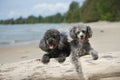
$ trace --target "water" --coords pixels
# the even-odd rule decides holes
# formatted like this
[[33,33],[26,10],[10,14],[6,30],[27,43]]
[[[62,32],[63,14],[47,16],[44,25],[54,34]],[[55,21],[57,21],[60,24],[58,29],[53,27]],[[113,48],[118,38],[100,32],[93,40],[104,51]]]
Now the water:
[[51,28],[53,28],[57,29],[61,32],[66,32],[68,34],[69,29],[67,30],[64,29],[64,27],[68,27],[71,25],[69,24],[24,24],[20,25],[0,25],[0,47],[7,46],[12,46],[23,45],[35,43],[39,43],[40,39],[42,38],[44,33],[45,33],[45,31]]

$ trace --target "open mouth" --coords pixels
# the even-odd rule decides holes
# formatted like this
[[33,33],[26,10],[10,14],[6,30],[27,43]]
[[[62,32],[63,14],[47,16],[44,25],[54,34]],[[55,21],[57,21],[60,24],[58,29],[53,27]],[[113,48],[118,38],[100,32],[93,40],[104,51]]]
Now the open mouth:
[[78,40],[83,43],[85,40],[86,39],[82,37]]
[[50,49],[54,49],[55,46],[52,44],[50,44],[49,47]]

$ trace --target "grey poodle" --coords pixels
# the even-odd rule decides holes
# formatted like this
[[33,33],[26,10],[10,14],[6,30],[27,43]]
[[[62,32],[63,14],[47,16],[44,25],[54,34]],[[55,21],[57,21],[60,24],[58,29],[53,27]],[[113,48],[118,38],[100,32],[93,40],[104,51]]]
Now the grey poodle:
[[78,73],[80,69],[79,68],[80,64],[79,63],[79,59],[78,61],[79,57],[86,55],[90,55],[89,54],[93,57],[94,60],[98,59],[98,52],[94,50],[91,46],[89,42],[89,38],[93,37],[92,36],[92,31],[90,27],[85,25],[79,24],[75,25],[74,25],[70,31],[70,37],[72,38],[71,45],[71,56],[72,54],[71,59],[74,64],[76,68],[76,69]]
[[50,58],[55,58],[59,61],[57,62],[64,62],[67,56],[68,57],[70,54],[70,43],[68,42],[67,35],[64,33],[60,33],[58,30],[54,29],[50,29],[46,31],[44,35],[42,40],[40,41],[39,48],[40,48],[44,51],[47,52],[47,53],[43,55],[42,60],[43,63],[48,63],[50,60]]

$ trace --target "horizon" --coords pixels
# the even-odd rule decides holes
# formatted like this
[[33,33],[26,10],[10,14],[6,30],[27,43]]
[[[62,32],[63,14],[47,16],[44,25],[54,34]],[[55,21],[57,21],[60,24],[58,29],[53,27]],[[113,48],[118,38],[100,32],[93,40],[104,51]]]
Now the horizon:
[[1,0],[0,3],[0,20],[12,19],[16,19],[20,17],[25,18],[26,18],[32,15],[37,17],[38,16],[42,16],[44,17],[54,15],[57,13],[61,13],[62,15],[66,12],[68,11],[69,7],[70,4],[74,1],[78,2],[79,4],[79,6],[81,6],[85,0],[63,0],[59,1],[53,0],[52,1],[48,0],[42,1],[44,0],[35,0],[37,1],[29,0],[22,0],[18,1],[14,0]]

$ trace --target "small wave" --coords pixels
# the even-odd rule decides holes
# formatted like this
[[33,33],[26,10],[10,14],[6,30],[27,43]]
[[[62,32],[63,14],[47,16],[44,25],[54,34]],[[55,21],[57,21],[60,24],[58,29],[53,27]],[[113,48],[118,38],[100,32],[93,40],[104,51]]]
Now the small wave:
[[39,43],[39,40],[11,40],[7,41],[0,41],[0,47],[9,46],[16,46],[29,44]]
[[14,44],[16,42],[13,40],[11,41],[2,41],[1,40],[0,45],[2,44],[3,45],[10,44]]

